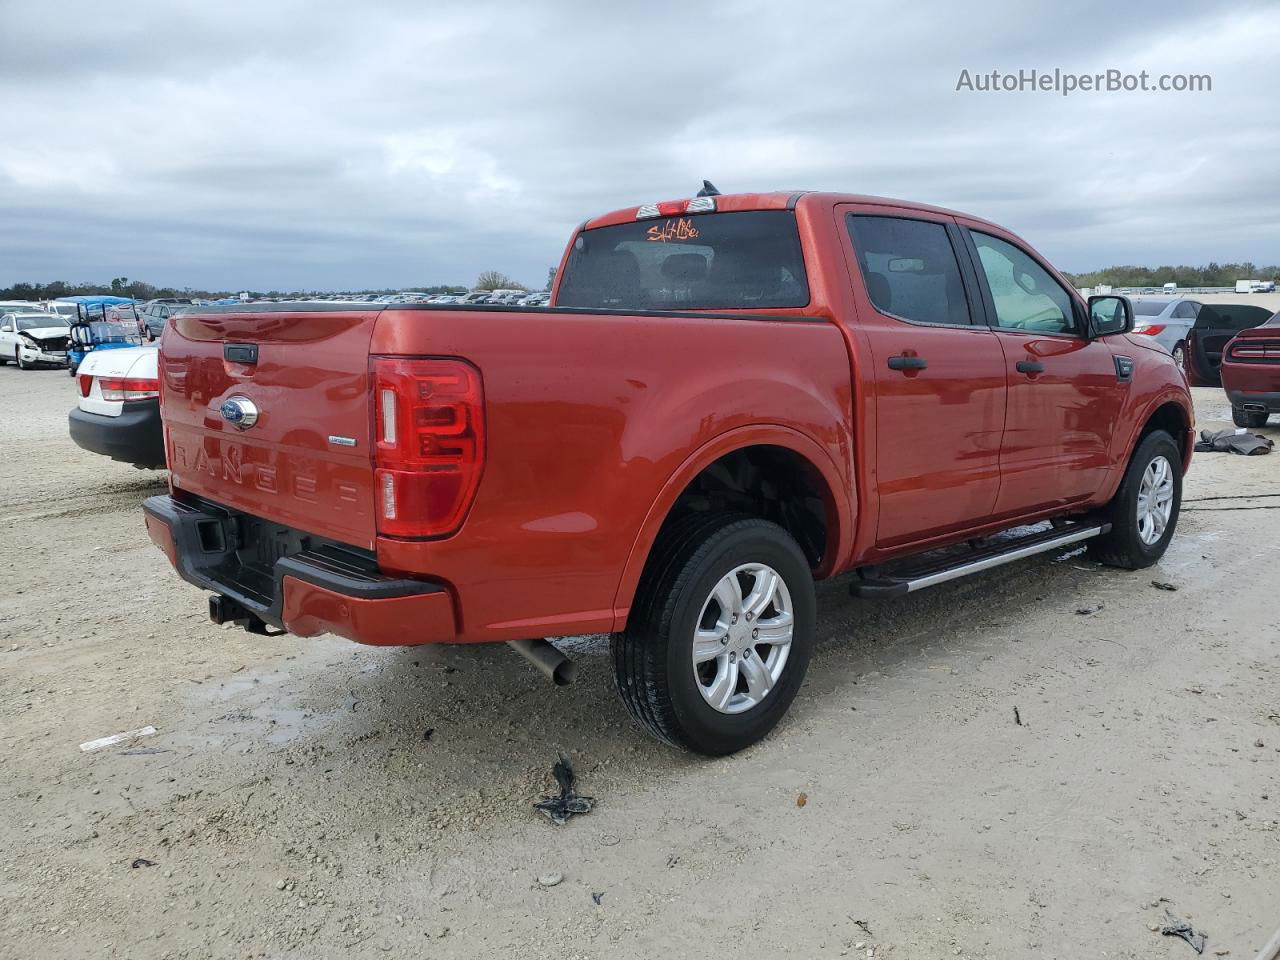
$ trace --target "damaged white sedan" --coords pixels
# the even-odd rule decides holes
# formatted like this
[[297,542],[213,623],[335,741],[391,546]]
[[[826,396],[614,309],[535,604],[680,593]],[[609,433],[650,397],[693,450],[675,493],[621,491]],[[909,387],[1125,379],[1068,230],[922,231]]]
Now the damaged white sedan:
[[20,369],[30,369],[39,366],[66,366],[70,330],[67,318],[51,313],[33,312],[9,312],[0,317],[0,365],[13,360]]

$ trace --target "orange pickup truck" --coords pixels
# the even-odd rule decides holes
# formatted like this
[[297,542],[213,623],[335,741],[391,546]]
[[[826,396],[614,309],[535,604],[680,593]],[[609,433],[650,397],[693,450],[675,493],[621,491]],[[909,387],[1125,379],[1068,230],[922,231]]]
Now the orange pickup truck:
[[657,737],[710,755],[734,752],[766,735],[800,688],[815,640],[815,580],[845,573],[855,595],[900,595],[1034,554],[1084,543],[1106,564],[1133,569],[1157,562],[1173,535],[1192,444],[1192,410],[1185,378],[1166,352],[1131,334],[1133,310],[1123,297],[1083,298],[1020,238],[986,220],[916,203],[828,193],[718,194],[710,187],[694,198],[627,208],[583,223],[567,245],[549,308],[313,303],[194,308],[168,321],[161,356],[162,406],[171,491],[145,503],[147,529],[184,579],[210,592],[210,616],[258,632],[331,633],[372,645],[507,642],[563,683],[573,667],[544,637],[611,632],[617,685],[630,714]]

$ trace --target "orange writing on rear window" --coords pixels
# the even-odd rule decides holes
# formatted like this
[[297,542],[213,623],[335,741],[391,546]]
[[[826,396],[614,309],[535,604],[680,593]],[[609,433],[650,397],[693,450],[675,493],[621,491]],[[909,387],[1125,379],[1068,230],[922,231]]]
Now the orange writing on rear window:
[[648,240],[662,242],[691,240],[698,237],[699,233],[690,219],[682,218],[672,220],[667,220],[664,224],[648,227]]

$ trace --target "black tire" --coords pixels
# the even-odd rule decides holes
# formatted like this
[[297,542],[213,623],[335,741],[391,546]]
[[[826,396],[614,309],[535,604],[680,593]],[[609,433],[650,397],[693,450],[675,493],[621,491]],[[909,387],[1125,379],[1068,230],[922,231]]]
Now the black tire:
[[1171,354],[1176,364],[1180,369],[1185,365],[1185,344],[1180,342],[1172,349]]
[[1266,426],[1269,415],[1267,411],[1259,412],[1247,411],[1240,407],[1232,405],[1232,421],[1237,427],[1258,428]]
[[[652,735],[671,744],[712,756],[734,753],[764,738],[783,716],[801,686],[813,648],[816,617],[814,585],[808,561],[797,543],[782,527],[763,519],[721,515],[692,518],[668,532],[655,548],[638,589],[627,630],[611,639],[615,678],[622,701],[633,718]],[[692,661],[695,628],[714,587],[731,571],[746,563],[766,564],[779,574],[791,599],[793,628],[788,658],[773,688],[754,706],[736,715],[717,711],[704,699]]]
[[[1131,570],[1145,568],[1157,563],[1164,553],[1175,531],[1179,515],[1182,492],[1182,458],[1178,447],[1170,434],[1162,430],[1154,430],[1143,437],[1134,452],[1117,493],[1104,511],[1104,516],[1111,524],[1111,532],[1089,541],[1089,552],[1098,560],[1107,565]],[[1149,466],[1159,457],[1164,457],[1170,467],[1173,491],[1170,515],[1161,536],[1152,543],[1147,543],[1140,534],[1138,499],[1143,477]]]

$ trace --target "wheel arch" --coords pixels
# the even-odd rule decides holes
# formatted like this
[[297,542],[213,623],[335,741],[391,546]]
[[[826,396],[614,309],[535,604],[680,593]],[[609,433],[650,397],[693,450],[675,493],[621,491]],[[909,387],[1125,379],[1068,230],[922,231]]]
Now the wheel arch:
[[1158,429],[1163,429],[1171,435],[1178,446],[1183,462],[1184,473],[1189,464],[1193,445],[1191,430],[1194,418],[1182,403],[1170,398],[1155,403],[1144,420],[1138,433],[1130,446],[1130,450],[1134,449],[1148,434]]
[[[741,477],[743,465],[750,465],[760,477],[775,487],[778,481],[801,483],[804,494],[821,502],[822,531],[820,549],[814,553],[812,539],[807,547],[803,536],[796,536],[810,560],[816,578],[824,578],[839,569],[840,560],[852,542],[853,518],[850,485],[821,446],[803,433],[780,425],[761,425],[738,428],[716,437],[691,454],[673,473],[655,497],[636,536],[623,569],[614,603],[615,631],[625,628],[637,587],[664,526],[694,504],[692,500],[707,495],[703,486],[713,479],[730,492],[746,495],[732,505],[747,514],[778,520],[763,510],[751,509],[747,501],[760,490],[740,490],[732,486],[735,472]],[[796,535],[791,523],[781,522],[783,526]]]

